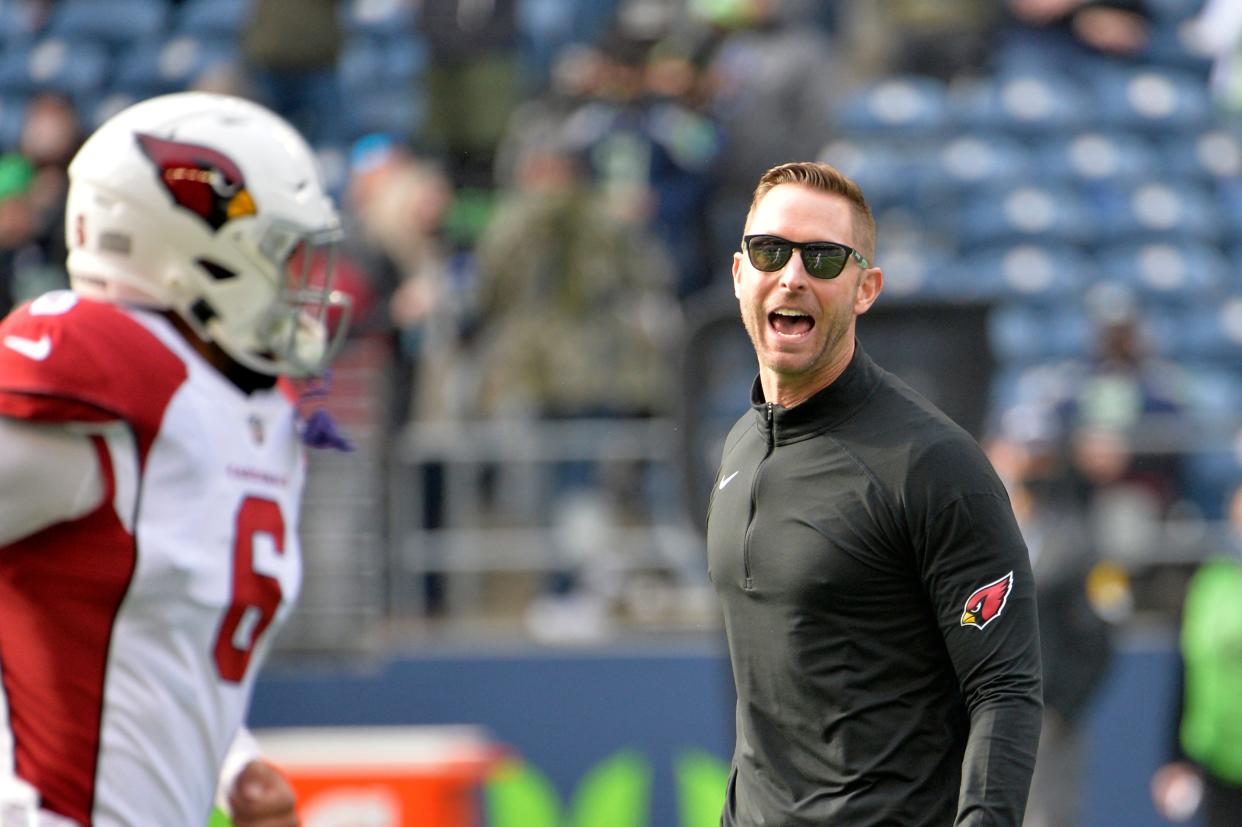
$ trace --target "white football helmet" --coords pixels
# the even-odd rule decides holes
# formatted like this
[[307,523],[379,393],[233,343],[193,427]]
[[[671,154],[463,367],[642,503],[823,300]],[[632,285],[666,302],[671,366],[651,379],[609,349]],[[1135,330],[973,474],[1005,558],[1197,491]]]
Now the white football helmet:
[[106,301],[175,310],[203,340],[216,343],[237,362],[260,373],[299,376],[320,373],[342,343],[349,317],[349,297],[331,289],[336,247],[342,236],[340,219],[323,186],[311,148],[287,122],[259,104],[225,95],[186,91],[137,103],[104,122],[83,145],[69,167],[70,183],[66,208],[67,266],[73,288],[82,295]]

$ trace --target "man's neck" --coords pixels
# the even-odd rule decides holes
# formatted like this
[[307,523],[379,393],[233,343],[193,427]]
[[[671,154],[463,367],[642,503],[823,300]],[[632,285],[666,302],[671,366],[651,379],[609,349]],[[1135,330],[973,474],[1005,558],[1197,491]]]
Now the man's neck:
[[760,367],[760,384],[763,390],[765,400],[787,409],[797,406],[833,383],[842,375],[852,359],[855,351],[855,339],[850,335],[838,354],[819,370],[808,376],[788,377],[766,368]]

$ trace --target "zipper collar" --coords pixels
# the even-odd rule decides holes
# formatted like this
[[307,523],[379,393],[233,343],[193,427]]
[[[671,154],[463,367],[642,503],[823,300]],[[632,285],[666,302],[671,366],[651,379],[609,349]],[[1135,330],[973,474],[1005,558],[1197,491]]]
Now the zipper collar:
[[788,408],[766,401],[758,377],[753,381],[751,393],[751,406],[759,431],[776,444],[792,442],[834,428],[852,416],[871,395],[880,380],[880,369],[865,353],[860,343],[856,341],[854,355],[843,373],[833,382],[793,408]]

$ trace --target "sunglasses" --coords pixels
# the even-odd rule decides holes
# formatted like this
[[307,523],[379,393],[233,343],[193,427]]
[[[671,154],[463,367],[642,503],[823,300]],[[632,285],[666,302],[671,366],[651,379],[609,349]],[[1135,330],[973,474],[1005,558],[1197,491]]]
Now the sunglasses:
[[752,234],[743,237],[743,247],[751,264],[755,269],[765,272],[775,272],[781,270],[789,261],[795,249],[799,250],[804,268],[810,276],[820,279],[833,279],[841,273],[852,256],[864,270],[870,266],[868,260],[852,247],[835,242],[823,241],[800,243],[791,241],[778,236],[765,234]]

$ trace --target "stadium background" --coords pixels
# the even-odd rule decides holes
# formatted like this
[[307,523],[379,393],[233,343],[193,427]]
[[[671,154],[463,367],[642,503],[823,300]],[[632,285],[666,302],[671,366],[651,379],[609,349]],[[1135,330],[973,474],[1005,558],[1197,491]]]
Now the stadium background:
[[[1240,478],[1242,382],[1242,151],[1237,108],[1211,80],[1212,58],[1194,40],[1201,0],[1122,3],[1141,12],[1143,38],[1109,53],[1086,43],[1072,25],[1022,23],[989,2],[760,2],[756,0],[515,0],[484,3],[378,0],[294,4],[308,20],[327,11],[336,45],[326,63],[258,64],[245,43],[258,0],[3,0],[0,9],[0,275],[6,305],[61,281],[46,178],[65,159],[38,150],[63,136],[30,128],[34,102],[66,102],[84,131],[139,97],[193,87],[266,95],[311,137],[353,230],[342,282],[360,305],[360,323],[323,399],[357,443],[354,453],[315,456],[306,510],[307,581],[300,607],[259,685],[251,721],[255,728],[473,724],[512,754],[577,825],[712,825],[713,792],[732,743],[731,685],[702,554],[701,519],[722,432],[740,412],[754,367],[725,276],[754,178],[768,165],[800,156],[827,159],[861,182],[877,214],[886,293],[859,329],[866,348],[983,439],[1001,435],[1031,446],[1070,441],[1059,417],[1094,366],[1101,331],[1120,320],[1136,322],[1149,347],[1141,367],[1176,394],[1175,417],[1151,417],[1114,403],[1110,428],[1173,489],[1154,499],[1131,478],[1092,486],[1085,501],[1108,572],[1097,605],[1113,621],[1120,649],[1089,712],[1084,824],[1158,825],[1146,785],[1170,747],[1177,613],[1188,572],[1229,541],[1224,498]],[[498,222],[546,157],[562,158],[617,217],[621,256],[663,247],[669,279],[641,310],[663,326],[660,404],[622,407],[611,397],[545,405],[481,404],[488,329],[479,294]],[[478,803],[489,824],[515,827],[512,799],[485,784]],[[393,235],[423,238],[435,255],[406,257],[388,247]],[[363,205],[365,179],[410,183]],[[411,312],[405,283],[434,284]]]

